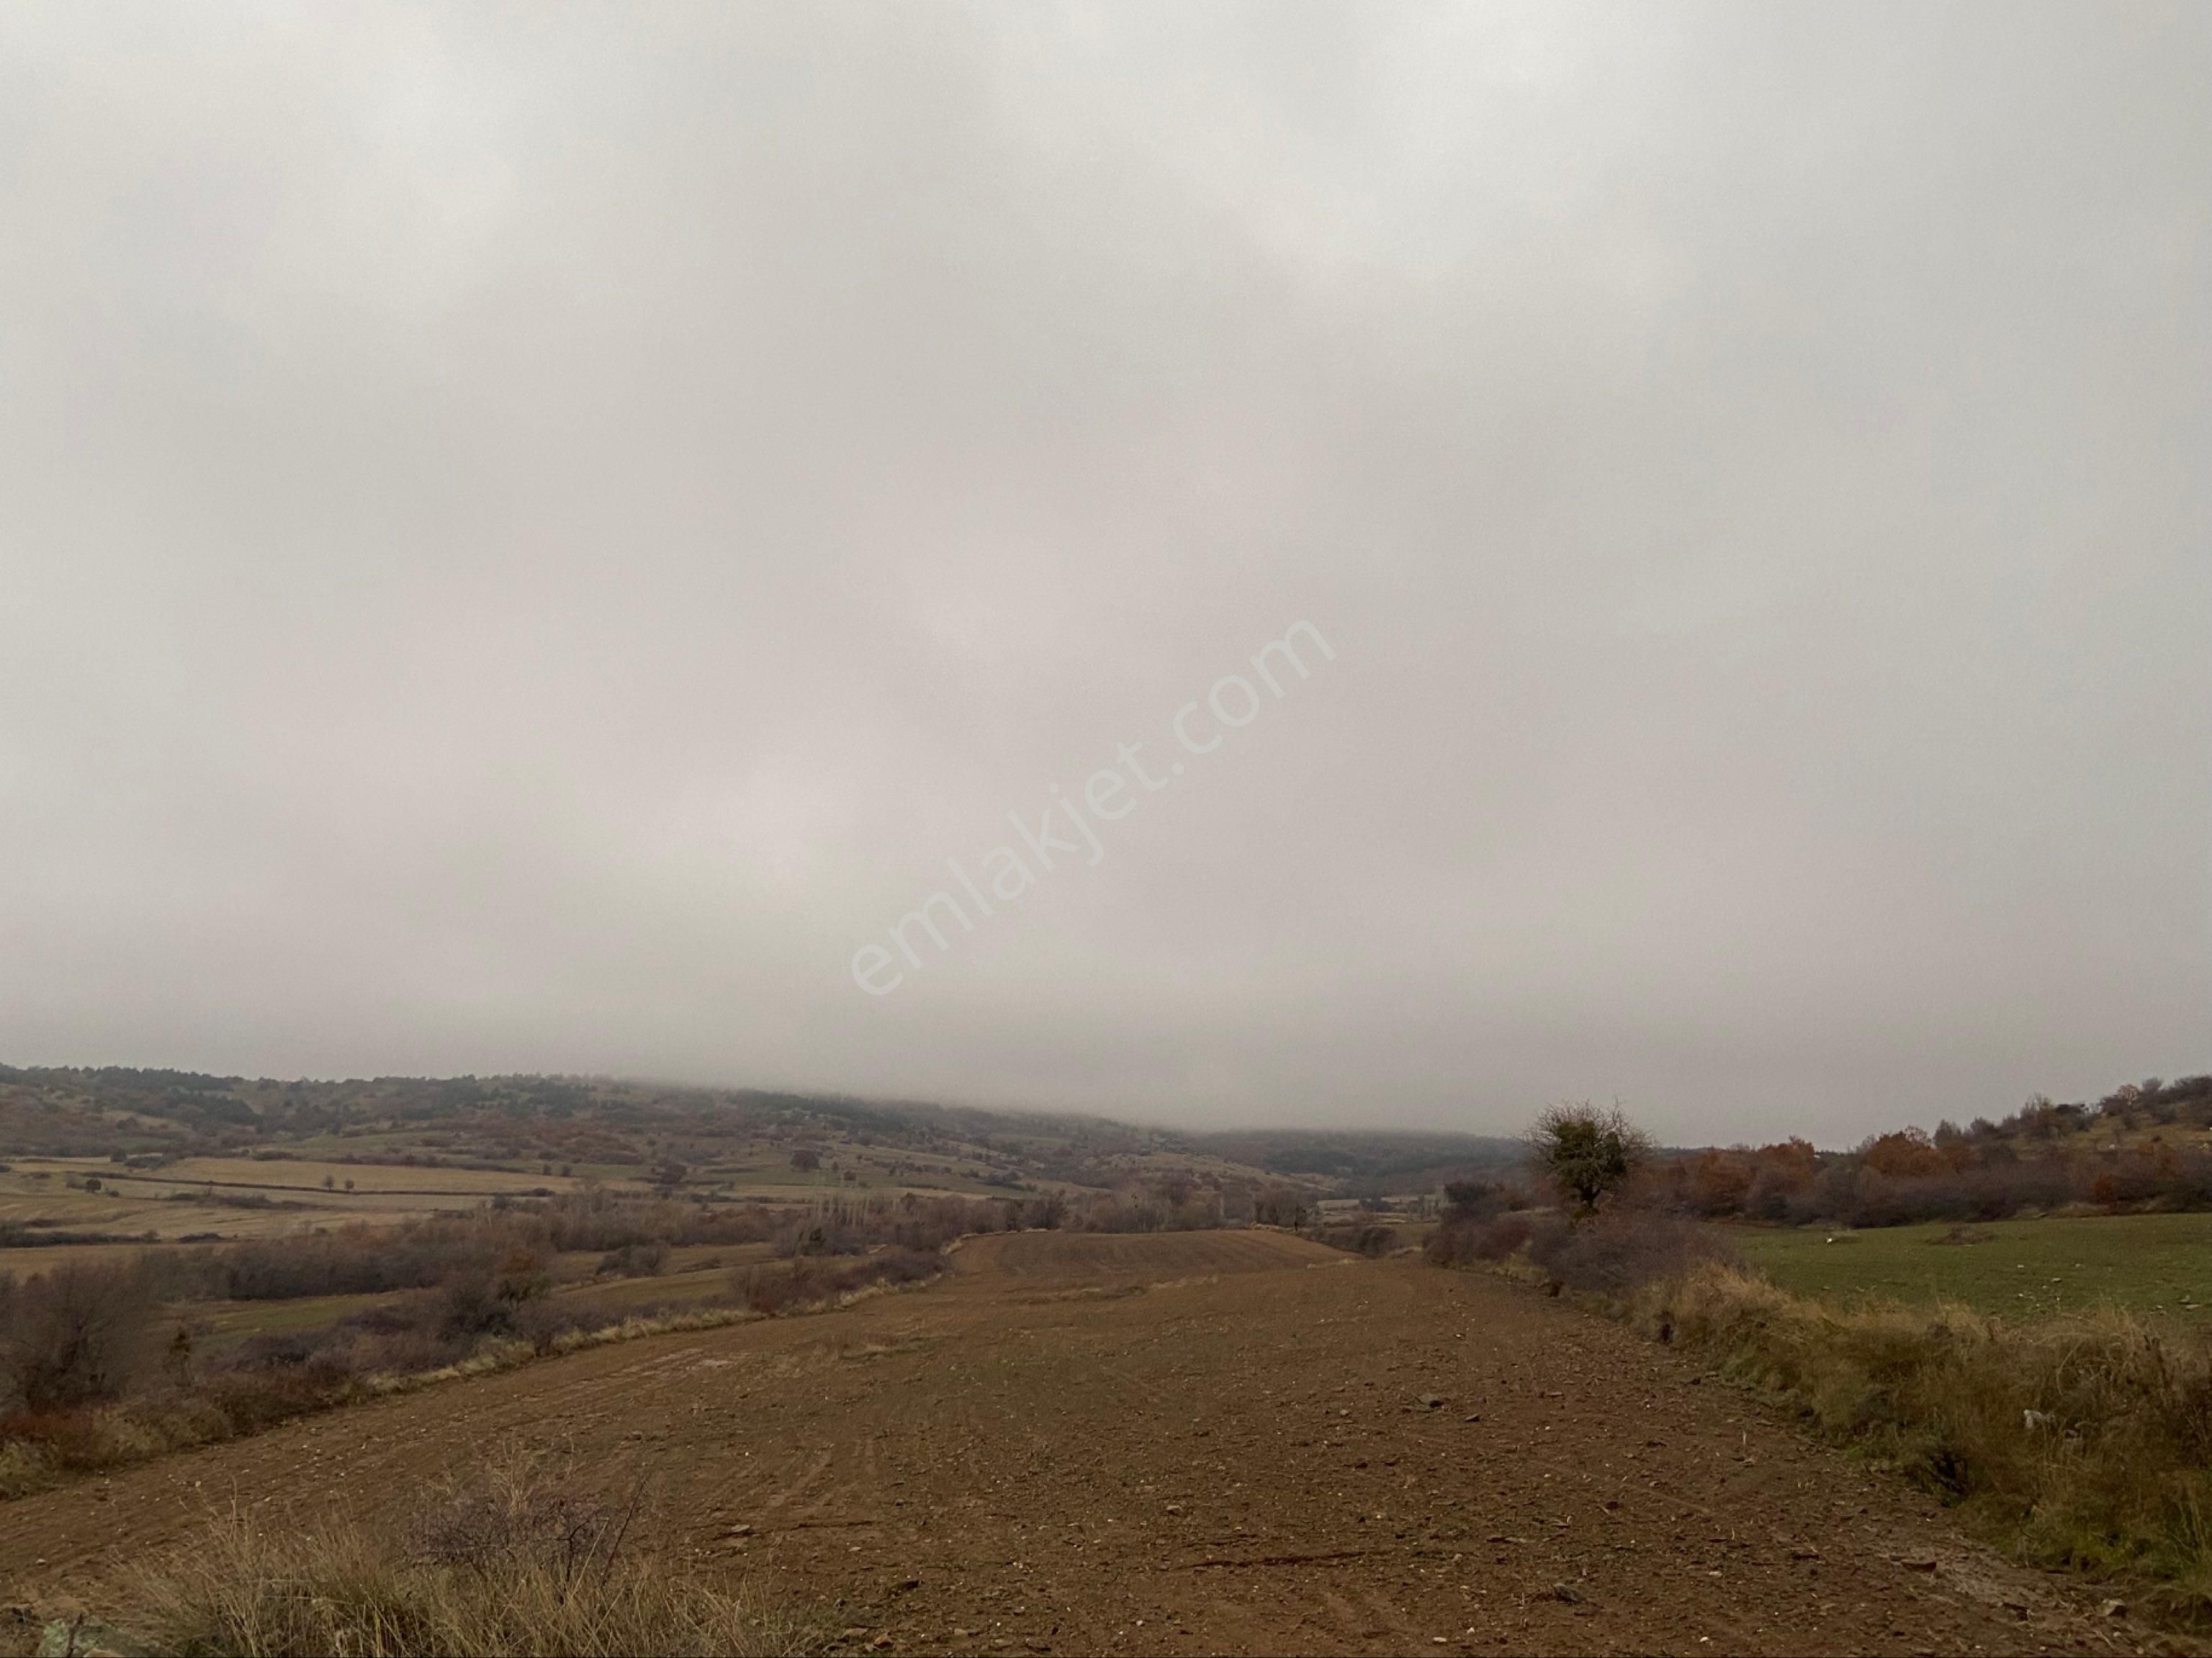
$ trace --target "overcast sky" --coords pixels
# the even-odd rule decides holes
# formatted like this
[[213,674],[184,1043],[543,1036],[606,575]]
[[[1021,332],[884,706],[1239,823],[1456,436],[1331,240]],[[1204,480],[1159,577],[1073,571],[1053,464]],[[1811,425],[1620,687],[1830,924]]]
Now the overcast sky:
[[1372,4],[117,9],[61,1],[0,10],[0,1060],[329,1075],[558,1069],[1105,1111],[1158,1121],[1516,1128],[1547,1100],[1610,1096],[1673,1140],[1858,1134],[2212,1066],[2212,9],[2200,5],[1588,8]]

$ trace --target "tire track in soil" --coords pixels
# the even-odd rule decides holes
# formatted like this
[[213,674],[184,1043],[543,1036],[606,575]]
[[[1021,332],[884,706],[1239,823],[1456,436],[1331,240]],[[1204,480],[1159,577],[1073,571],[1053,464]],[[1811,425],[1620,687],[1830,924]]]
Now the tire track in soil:
[[185,1533],[215,1506],[298,1521],[335,1514],[396,1521],[432,1480],[505,1439],[562,1447],[614,1488],[644,1477],[654,1491],[651,1543],[820,1607],[848,1649],[883,1637],[896,1652],[2071,1652],[2180,1649],[2123,1621],[2098,1618],[2081,1585],[2016,1568],[1961,1539],[1929,1503],[1804,1437],[1746,1396],[1709,1382],[1677,1354],[1496,1278],[1440,1272],[1406,1259],[1363,1263],[1277,1234],[1133,1236],[1032,1234],[969,1241],[937,1284],[823,1315],[655,1337],[334,1413],[0,1507],[0,1578],[37,1595],[88,1588],[100,1572]]

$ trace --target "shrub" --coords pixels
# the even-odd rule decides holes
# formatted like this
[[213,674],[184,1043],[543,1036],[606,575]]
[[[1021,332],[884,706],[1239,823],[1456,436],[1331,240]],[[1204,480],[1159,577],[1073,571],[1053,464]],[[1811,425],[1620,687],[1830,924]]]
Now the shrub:
[[837,1266],[817,1258],[799,1256],[785,1266],[741,1267],[732,1272],[732,1292],[750,1309],[769,1315],[826,1303],[869,1284],[900,1284],[921,1281],[945,1271],[949,1263],[941,1254],[895,1248]]
[[1655,1279],[1680,1276],[1702,1262],[1731,1260],[1734,1254],[1708,1225],[1650,1209],[1613,1208],[1573,1227],[1555,1221],[1535,1229],[1528,1241],[1528,1256],[1559,1287],[1618,1297]]
[[1524,1212],[1509,1212],[1484,1218],[1476,1215],[1447,1215],[1431,1236],[1424,1253],[1431,1263],[1448,1266],[1507,1260],[1529,1241],[1535,1229],[1535,1218]]
[[1402,1237],[1398,1230],[1392,1226],[1370,1224],[1334,1225],[1323,1228],[1316,1235],[1318,1241],[1330,1247],[1368,1257],[1378,1257],[1388,1254],[1399,1247]]
[[331,1357],[322,1357],[291,1365],[227,1369],[212,1373],[201,1385],[201,1397],[216,1414],[222,1428],[210,1437],[228,1437],[253,1433],[292,1418],[325,1409],[361,1393],[361,1380],[354,1371]]
[[550,1287],[550,1260],[544,1248],[520,1243],[507,1251],[501,1260],[493,1280],[492,1291],[496,1299],[513,1306],[544,1295]]
[[0,1384],[11,1401],[34,1413],[118,1399],[137,1375],[148,1356],[149,1326],[155,1306],[150,1281],[143,1268],[66,1261],[12,1287],[0,1306]]
[[860,1276],[860,1282],[874,1282],[894,1285],[924,1281],[947,1270],[949,1263],[941,1254],[902,1248],[885,1252],[872,1259]]
[[1743,1211],[1747,1218],[1771,1224],[1798,1224],[1809,1217],[1810,1180],[1793,1170],[1762,1165],[1747,1185]]
[[493,1278],[463,1272],[447,1281],[437,1293],[440,1333],[457,1339],[505,1333],[513,1327],[517,1303],[497,1294]]
[[1253,1196],[1253,1218],[1255,1224],[1297,1230],[1304,1227],[1308,1215],[1310,1194],[1300,1188],[1285,1185],[1276,1185],[1261,1188]]
[[414,1560],[485,1571],[520,1568],[541,1570],[565,1585],[619,1551],[629,1515],[548,1467],[544,1458],[512,1448],[467,1481],[448,1479],[434,1491],[430,1503],[416,1514],[405,1532],[405,1553]]
[[626,1243],[604,1255],[598,1265],[598,1272],[626,1277],[659,1276],[666,1271],[670,1251],[665,1242]]
[[737,1268],[731,1275],[732,1292],[741,1304],[754,1312],[770,1316],[782,1313],[813,1297],[819,1270],[804,1259],[793,1261],[788,1267],[758,1266]]
[[777,1254],[787,1257],[857,1254],[867,1247],[860,1230],[835,1218],[794,1222],[775,1242]]
[[1502,1182],[1478,1180],[1464,1180],[1449,1182],[1443,1187],[1444,1217],[1447,1220],[1489,1220],[1516,1207],[1521,1198],[1513,1187]]

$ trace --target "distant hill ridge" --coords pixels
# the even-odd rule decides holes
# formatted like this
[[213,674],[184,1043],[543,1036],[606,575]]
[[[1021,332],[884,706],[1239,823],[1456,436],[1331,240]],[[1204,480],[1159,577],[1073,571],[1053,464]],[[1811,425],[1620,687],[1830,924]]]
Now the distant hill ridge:
[[963,1162],[988,1186],[1040,1180],[1108,1187],[1133,1172],[1161,1172],[1163,1165],[1328,1186],[1355,1196],[1431,1187],[1455,1175],[1517,1163],[1523,1150],[1511,1139],[1439,1132],[1267,1129],[1201,1132],[1121,1122],[1109,1118],[752,1089],[689,1086],[565,1074],[287,1080],[139,1067],[0,1067],[0,1156],[110,1157],[269,1156],[311,1142],[326,1152],[340,1143],[376,1160],[606,1166],[639,1169],[708,1161],[733,1138],[823,1151],[847,1144],[904,1150]]

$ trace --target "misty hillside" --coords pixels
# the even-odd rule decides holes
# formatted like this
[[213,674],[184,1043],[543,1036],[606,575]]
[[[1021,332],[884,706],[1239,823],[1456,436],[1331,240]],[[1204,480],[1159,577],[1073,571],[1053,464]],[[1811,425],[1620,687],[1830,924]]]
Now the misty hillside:
[[1189,1133],[1090,1117],[738,1089],[711,1089],[553,1075],[319,1080],[222,1077],[175,1069],[0,1066],[0,1157],[105,1157],[150,1166],[185,1157],[312,1156],[356,1162],[641,1179],[680,1167],[689,1185],[775,1163],[820,1162],[846,1151],[923,1185],[963,1190],[1054,1184],[1106,1188],[1133,1177],[1181,1171],[1257,1180],[1277,1176],[1354,1196],[1431,1189],[1454,1175],[1518,1162],[1522,1149],[1511,1139],[1431,1133],[1269,1131]]

